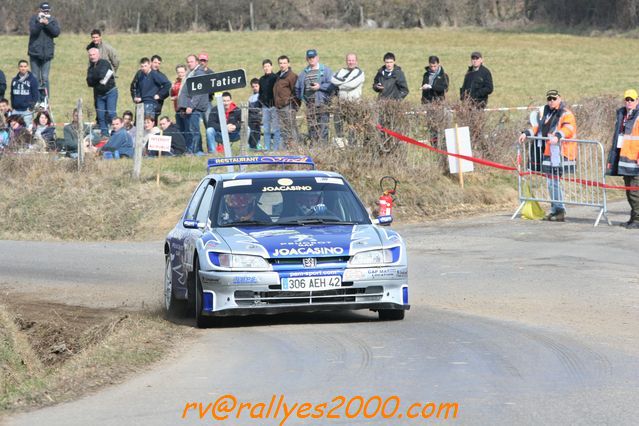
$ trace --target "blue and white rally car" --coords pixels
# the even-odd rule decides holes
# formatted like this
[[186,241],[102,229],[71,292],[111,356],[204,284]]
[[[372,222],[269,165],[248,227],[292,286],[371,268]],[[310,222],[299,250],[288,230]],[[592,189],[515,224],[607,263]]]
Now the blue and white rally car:
[[[209,317],[304,311],[367,309],[377,311],[381,320],[401,320],[408,309],[408,277],[406,248],[403,240],[396,232],[372,223],[364,206],[346,180],[339,173],[311,170],[273,170],[209,174],[200,182],[179,222],[167,236],[164,249],[166,260],[164,285],[165,307],[171,314],[183,310],[185,302],[195,317],[198,328],[205,326]],[[294,164],[315,166],[309,156],[259,156],[252,157],[212,158],[208,167],[265,164]]]

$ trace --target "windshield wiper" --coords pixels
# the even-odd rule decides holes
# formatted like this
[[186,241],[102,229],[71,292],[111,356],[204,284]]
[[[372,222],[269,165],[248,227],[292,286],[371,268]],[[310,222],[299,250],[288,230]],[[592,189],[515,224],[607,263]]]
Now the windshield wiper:
[[300,218],[282,222],[277,222],[278,225],[297,225],[304,226],[302,225],[325,224],[355,225],[354,222],[345,221],[335,218],[309,217],[307,218]]
[[272,225],[272,223],[267,223],[262,221],[252,220],[244,220],[242,221],[238,221],[227,223],[220,225],[220,227],[232,227],[236,226],[255,225],[261,225],[265,226]]

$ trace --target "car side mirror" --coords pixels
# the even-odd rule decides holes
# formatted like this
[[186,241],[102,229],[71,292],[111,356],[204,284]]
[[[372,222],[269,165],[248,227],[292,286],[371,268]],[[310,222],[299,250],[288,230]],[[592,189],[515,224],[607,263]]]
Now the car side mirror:
[[374,224],[381,226],[390,226],[393,221],[393,217],[391,215],[388,215],[384,216],[379,216],[375,219],[373,221]]
[[195,220],[188,219],[183,221],[183,224],[184,228],[191,229],[203,229],[205,225],[204,223],[201,223],[196,220]]

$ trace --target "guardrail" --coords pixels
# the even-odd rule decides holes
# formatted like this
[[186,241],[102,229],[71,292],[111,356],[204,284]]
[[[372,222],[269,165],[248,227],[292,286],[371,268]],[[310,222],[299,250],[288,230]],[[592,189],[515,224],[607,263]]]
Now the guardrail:
[[[515,219],[527,201],[533,201],[582,206],[591,206],[598,209],[598,214],[594,226],[598,225],[603,216],[609,225],[612,225],[607,215],[607,202],[605,189],[599,182],[605,185],[605,172],[604,147],[600,142],[591,140],[563,139],[556,144],[552,145],[548,143],[549,137],[527,137],[523,143],[517,144],[517,160],[519,173],[518,180],[518,191],[520,204],[511,219]],[[530,189],[529,193],[525,190],[526,186]],[[563,155],[569,152],[569,156]]]

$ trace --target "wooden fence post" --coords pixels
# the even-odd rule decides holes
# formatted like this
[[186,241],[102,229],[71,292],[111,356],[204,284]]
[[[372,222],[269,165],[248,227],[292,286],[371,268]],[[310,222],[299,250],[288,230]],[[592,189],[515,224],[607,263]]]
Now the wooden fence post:
[[84,127],[82,105],[82,99],[80,98],[77,102],[77,106],[76,106],[78,117],[78,128],[76,129],[77,135],[77,154],[78,152],[77,161],[77,167],[79,171],[82,167],[84,162]]
[[144,143],[144,103],[140,103],[136,105],[136,135],[134,147],[134,163],[133,174],[135,179],[140,179],[141,172],[142,158],[142,154]]

